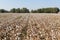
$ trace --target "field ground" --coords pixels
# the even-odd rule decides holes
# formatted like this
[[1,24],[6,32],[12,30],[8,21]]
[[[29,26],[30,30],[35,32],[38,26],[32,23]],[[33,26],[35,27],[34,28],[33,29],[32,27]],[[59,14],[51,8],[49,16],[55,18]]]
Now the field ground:
[[0,13],[0,40],[60,40],[60,14],[43,14],[45,13],[41,14],[37,13],[38,14],[34,13],[30,13],[32,14],[27,13],[23,14],[25,13],[19,13],[21,14],[17,13],[8,13],[10,14],[6,13],[4,14]]

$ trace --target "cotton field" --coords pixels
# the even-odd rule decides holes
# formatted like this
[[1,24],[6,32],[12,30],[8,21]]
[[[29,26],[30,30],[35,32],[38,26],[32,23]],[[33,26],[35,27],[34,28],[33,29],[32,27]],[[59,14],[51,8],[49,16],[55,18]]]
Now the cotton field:
[[60,14],[55,14],[41,13],[43,14],[39,13],[0,13],[0,40],[60,40]]

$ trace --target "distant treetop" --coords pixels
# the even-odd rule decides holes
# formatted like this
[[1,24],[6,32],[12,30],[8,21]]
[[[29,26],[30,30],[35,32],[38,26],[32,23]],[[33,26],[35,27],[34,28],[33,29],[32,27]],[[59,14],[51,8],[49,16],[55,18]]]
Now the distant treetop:
[[9,10],[11,11],[8,11],[4,9],[0,9],[0,13],[58,13],[60,10],[59,8],[55,7],[53,8],[42,8],[35,10],[28,11],[30,10],[26,8],[20,8],[22,9],[18,8],[13,8]]

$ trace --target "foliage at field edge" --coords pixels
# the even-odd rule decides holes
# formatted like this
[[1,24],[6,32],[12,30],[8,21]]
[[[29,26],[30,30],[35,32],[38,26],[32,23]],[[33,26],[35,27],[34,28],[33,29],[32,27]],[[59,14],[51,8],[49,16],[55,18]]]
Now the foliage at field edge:
[[20,8],[22,9],[18,8],[14,8],[10,9],[10,11],[4,9],[0,9],[0,13],[58,13],[60,10],[59,8],[55,7],[53,8],[41,8],[36,10],[32,10],[30,11],[29,9],[25,8]]

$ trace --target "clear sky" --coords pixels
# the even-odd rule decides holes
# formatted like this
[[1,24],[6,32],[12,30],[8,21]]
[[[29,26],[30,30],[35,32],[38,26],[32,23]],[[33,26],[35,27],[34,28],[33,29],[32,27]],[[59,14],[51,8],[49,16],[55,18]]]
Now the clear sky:
[[35,9],[48,7],[56,7],[60,8],[60,0],[0,0],[0,9],[4,9],[8,10],[12,8],[21,8],[25,7],[31,10],[31,9]]

